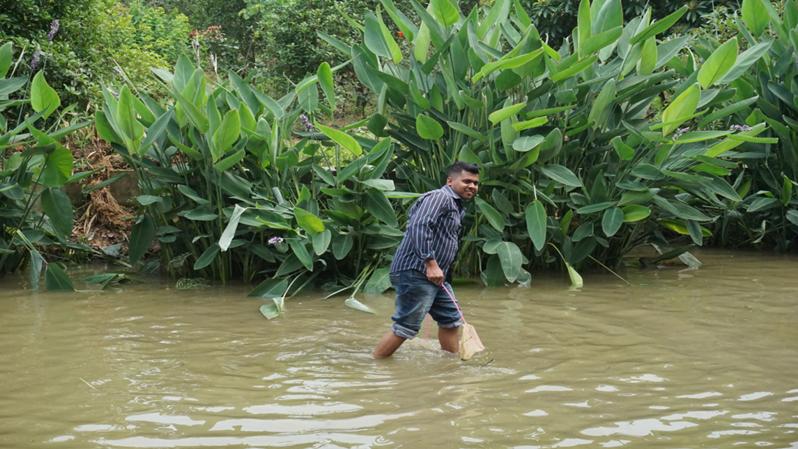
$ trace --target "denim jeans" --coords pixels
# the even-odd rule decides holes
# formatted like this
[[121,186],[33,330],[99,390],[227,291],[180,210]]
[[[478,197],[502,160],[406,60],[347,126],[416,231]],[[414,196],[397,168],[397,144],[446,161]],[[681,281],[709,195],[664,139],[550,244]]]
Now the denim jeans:
[[[441,328],[454,328],[462,325],[461,316],[455,305],[443,289],[429,281],[424,273],[416,270],[405,270],[390,274],[390,279],[396,291],[396,308],[392,318],[394,322],[392,328],[394,334],[400,337],[411,339],[415,337],[419,331],[425,316],[428,312]],[[451,284],[445,283],[446,287],[451,291]]]

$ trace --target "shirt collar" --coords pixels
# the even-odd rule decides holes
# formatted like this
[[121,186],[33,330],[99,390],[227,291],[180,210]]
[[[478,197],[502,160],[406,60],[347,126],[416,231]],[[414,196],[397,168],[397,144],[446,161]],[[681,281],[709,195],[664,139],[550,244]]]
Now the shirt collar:
[[445,185],[440,189],[444,192],[456,200],[460,200],[462,199],[449,185]]

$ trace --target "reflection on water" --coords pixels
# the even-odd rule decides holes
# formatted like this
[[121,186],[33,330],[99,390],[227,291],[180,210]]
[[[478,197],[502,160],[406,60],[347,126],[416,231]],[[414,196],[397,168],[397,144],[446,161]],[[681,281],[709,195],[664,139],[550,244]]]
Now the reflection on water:
[[437,351],[433,341],[409,341],[392,360],[375,362],[369,352],[387,326],[392,306],[391,294],[361,298],[379,312],[376,317],[345,308],[341,299],[323,300],[313,293],[289,300],[285,317],[267,322],[257,312],[259,301],[244,297],[245,288],[175,291],[165,285],[141,285],[113,291],[73,294],[36,294],[18,289],[15,280],[6,279],[0,290],[0,448],[260,448],[265,447],[364,448],[368,447],[537,448],[761,447],[798,449],[798,271],[798,259],[714,252],[702,254],[703,269],[683,272],[676,268],[626,273],[632,287],[607,276],[587,276],[585,289],[573,292],[562,279],[536,279],[531,288],[487,289],[460,287],[457,294],[495,361],[483,367]]

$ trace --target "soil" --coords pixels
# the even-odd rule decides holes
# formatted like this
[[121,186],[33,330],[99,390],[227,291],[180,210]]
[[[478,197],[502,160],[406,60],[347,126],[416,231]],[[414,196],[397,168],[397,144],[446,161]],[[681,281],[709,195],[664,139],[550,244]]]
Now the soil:
[[110,145],[94,135],[88,142],[81,142],[80,145],[68,144],[77,165],[74,171],[96,171],[92,176],[81,180],[78,192],[77,187],[71,191],[75,205],[75,220],[71,236],[77,241],[85,243],[98,250],[117,244],[121,244],[121,253],[127,253],[127,240],[135,214],[131,207],[121,204],[113,194],[110,185],[93,191],[91,188],[120,172],[130,170],[122,158],[111,149]]

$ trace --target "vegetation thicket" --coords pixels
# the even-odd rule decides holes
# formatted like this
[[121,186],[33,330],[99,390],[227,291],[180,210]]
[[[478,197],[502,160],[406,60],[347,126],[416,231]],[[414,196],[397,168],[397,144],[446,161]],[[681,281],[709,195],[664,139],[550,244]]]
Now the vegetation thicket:
[[[91,174],[72,174],[72,157],[59,141],[84,124],[69,102],[91,112],[96,132],[135,173],[140,189],[126,263],[138,269],[160,269],[175,277],[262,281],[252,294],[271,299],[266,314],[278,314],[285,295],[312,283],[334,292],[384,291],[388,286],[388,259],[401,238],[407,208],[418,193],[441,185],[444,167],[459,159],[482,166],[482,193],[469,209],[457,275],[481,278],[486,285],[529,284],[534,270],[564,268],[574,285],[581,285],[580,271],[590,268],[615,270],[631,250],[651,244],[666,258],[707,243],[794,249],[798,225],[796,131],[795,30],[798,25],[798,2],[790,0],[776,7],[766,0],[744,0],[737,15],[732,8],[706,12],[704,1],[678,7],[664,3],[640,9],[638,3],[607,0],[550,3],[497,0],[485,5],[434,0],[423,6],[414,0],[277,2],[237,1],[222,9],[212,0],[119,3],[109,0],[81,0],[48,9],[26,0],[0,15],[0,24],[20,15],[28,17],[3,31],[18,47],[3,46],[0,98],[1,197],[5,203],[0,269],[6,272],[28,267],[37,280],[45,261],[39,250],[53,246],[63,253],[86,249],[70,241],[72,209],[60,188]],[[688,28],[702,17],[719,26],[702,33]],[[70,282],[55,263],[50,288]],[[86,71],[84,78],[64,68],[75,62]],[[364,115],[333,127],[358,109]],[[94,30],[74,26],[81,22],[98,24]]]

